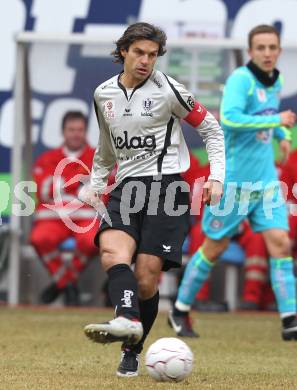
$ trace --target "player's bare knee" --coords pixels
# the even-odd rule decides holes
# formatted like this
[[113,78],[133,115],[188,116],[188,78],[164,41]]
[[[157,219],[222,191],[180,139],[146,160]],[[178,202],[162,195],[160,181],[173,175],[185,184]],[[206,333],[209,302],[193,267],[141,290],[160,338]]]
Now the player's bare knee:
[[146,279],[142,278],[143,279],[138,280],[138,294],[140,299],[145,300],[150,298],[155,295],[158,289],[158,283],[155,283],[154,279],[149,279],[151,278]]
[[109,269],[113,264],[115,260],[114,260],[115,258],[114,253],[111,252],[106,249],[102,249],[104,248],[100,249],[100,259],[102,266],[105,271]]
[[214,262],[215,262],[220,255],[227,249],[229,243],[229,239],[228,238],[224,238],[220,240],[214,240],[207,238],[206,238],[203,244],[202,249],[204,254],[209,261]]
[[123,263],[125,264],[129,264],[128,257],[123,255],[123,253],[119,253],[118,251],[113,248],[105,247],[101,248],[100,249],[100,259],[103,269],[106,271],[114,265]]
[[291,247],[290,240],[288,234],[285,230],[281,230],[277,229],[278,230],[271,230],[263,233],[270,256],[274,257],[275,258],[281,258],[290,256],[291,251]]
[[159,278],[159,274],[160,273],[155,270],[150,270],[149,268],[142,272],[136,272],[135,276],[136,276],[138,284],[138,289],[139,297],[142,299],[148,299],[152,297],[156,293],[158,289]]
[[278,258],[281,258],[290,256],[291,249],[290,248],[290,240],[287,233],[285,232],[284,232],[277,237],[274,238],[274,239],[271,256]]

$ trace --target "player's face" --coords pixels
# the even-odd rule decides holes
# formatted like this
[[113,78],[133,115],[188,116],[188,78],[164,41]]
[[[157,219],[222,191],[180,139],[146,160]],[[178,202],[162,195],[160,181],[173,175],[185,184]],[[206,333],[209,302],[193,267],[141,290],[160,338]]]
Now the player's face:
[[276,65],[276,63],[281,52],[280,44],[277,35],[273,33],[260,33],[255,35],[252,39],[252,44],[249,50],[249,54],[253,62],[262,70],[268,73],[272,72]]
[[153,69],[157,59],[159,47],[158,43],[148,40],[138,40],[129,46],[129,50],[122,50],[121,53],[124,58],[124,72],[126,84],[127,87],[134,87],[138,84],[144,80],[149,76]]
[[63,130],[64,142],[64,144],[69,150],[74,151],[81,149],[86,143],[86,127],[85,122],[81,119],[70,119],[66,121],[65,126]]

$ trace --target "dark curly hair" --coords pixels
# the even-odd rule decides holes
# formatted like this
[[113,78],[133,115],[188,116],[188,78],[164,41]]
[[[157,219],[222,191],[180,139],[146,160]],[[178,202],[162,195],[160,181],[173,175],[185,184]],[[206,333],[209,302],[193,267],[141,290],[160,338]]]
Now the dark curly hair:
[[165,46],[167,38],[165,32],[159,28],[151,24],[142,22],[138,22],[131,25],[127,28],[122,36],[115,42],[117,48],[111,53],[114,57],[114,63],[124,63],[124,59],[121,54],[121,50],[123,49],[128,51],[130,45],[139,40],[148,40],[153,41],[159,44],[158,56],[163,56],[166,52]]

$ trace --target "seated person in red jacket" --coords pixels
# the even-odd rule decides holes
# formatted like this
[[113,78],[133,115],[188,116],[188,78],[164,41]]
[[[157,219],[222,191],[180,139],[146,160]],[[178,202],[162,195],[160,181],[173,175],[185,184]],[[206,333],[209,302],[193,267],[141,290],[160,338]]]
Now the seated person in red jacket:
[[[65,114],[62,123],[63,144],[59,148],[42,153],[34,164],[33,176],[37,184],[37,202],[34,222],[30,240],[52,278],[51,284],[42,292],[41,303],[51,303],[62,293],[64,293],[65,303],[75,305],[79,304],[79,294],[77,286],[77,281],[80,273],[86,266],[91,256],[98,252],[93,242],[93,238],[98,229],[98,220],[95,209],[82,203],[78,199],[78,193],[83,181],[87,181],[92,165],[94,151],[87,143],[86,137],[87,133],[87,118],[80,111],[70,111]],[[60,244],[71,236],[75,239],[75,250],[71,261],[64,263],[59,248]]]
[[[289,235],[291,240],[293,253],[293,258],[295,259],[295,263],[297,258],[297,167],[297,150],[294,150],[290,155],[288,159],[284,165],[279,167],[279,174],[281,181],[285,183],[287,187],[287,197],[289,220]],[[297,265],[295,264],[295,269]]]

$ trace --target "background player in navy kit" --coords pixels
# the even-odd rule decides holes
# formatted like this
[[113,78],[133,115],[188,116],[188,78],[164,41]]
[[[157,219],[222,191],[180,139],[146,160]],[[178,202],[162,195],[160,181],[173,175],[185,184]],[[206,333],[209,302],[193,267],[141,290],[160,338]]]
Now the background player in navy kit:
[[[100,139],[94,158],[91,180],[92,188],[87,199],[95,205],[100,203],[100,196],[104,191],[108,175],[116,162],[118,166],[116,179],[117,187],[111,192],[107,210],[112,226],[104,220],[95,239],[99,242],[101,262],[108,275],[110,300],[115,308],[115,319],[103,324],[91,324],[85,327],[85,334],[96,342],[103,343],[122,341],[122,359],[117,372],[117,376],[136,376],[138,372],[138,355],[157,315],[159,298],[158,283],[161,271],[181,265],[182,245],[187,232],[189,212],[189,194],[183,190],[184,184],[180,174],[189,168],[189,152],[182,133],[180,122],[182,118],[198,129],[206,144],[210,163],[210,176],[204,187],[204,202],[216,202],[221,198],[225,167],[224,140],[222,130],[215,119],[184,87],[168,76],[153,69],[157,58],[165,53],[166,36],[163,31],[148,23],[137,23],[130,26],[116,43],[117,47],[114,54],[116,61],[124,64],[124,70],[98,87],[95,92],[95,108],[100,128]],[[169,198],[174,206],[171,213],[166,202]],[[133,273],[130,267],[133,258],[136,267]],[[185,208],[181,214],[175,212],[181,207]]]

